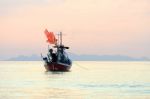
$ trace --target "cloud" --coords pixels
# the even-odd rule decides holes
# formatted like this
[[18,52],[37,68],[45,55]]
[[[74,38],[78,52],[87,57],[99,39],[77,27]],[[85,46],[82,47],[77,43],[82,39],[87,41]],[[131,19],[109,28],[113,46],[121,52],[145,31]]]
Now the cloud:
[[0,0],[0,6],[4,8],[9,8],[18,7],[26,5],[30,5],[39,4],[44,4],[48,2],[48,0],[41,0],[43,1],[39,0]]
[[65,2],[65,0],[0,0],[0,13],[1,11],[0,16],[9,14],[10,13],[14,13],[11,11],[13,11],[26,7],[27,8],[31,6],[43,6],[54,5],[61,4]]

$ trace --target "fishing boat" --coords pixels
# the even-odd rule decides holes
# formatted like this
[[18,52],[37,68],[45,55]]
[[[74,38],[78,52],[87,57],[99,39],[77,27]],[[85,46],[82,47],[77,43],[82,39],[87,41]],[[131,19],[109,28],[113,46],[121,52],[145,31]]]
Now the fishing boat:
[[50,32],[46,29],[44,32],[47,38],[47,42],[52,45],[53,45],[52,48],[49,48],[48,46],[48,52],[46,57],[44,57],[41,55],[43,59],[44,63],[44,68],[45,66],[46,71],[68,71],[70,70],[72,65],[72,61],[69,58],[66,52],[64,51],[67,49],[69,49],[69,47],[64,46],[62,43],[62,33],[61,31],[58,35],[58,39],[56,39],[54,33],[52,32]]

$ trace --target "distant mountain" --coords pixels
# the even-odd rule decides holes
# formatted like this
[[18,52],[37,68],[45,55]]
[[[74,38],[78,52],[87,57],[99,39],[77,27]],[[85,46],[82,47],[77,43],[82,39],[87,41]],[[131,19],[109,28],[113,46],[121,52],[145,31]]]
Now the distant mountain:
[[[135,58],[127,56],[121,55],[79,55],[71,53],[69,53],[69,56],[72,60],[77,61],[150,61],[150,59],[149,59],[146,57],[139,58]],[[20,56],[8,59],[7,61],[38,61],[42,60],[40,56],[36,55],[26,56],[22,55]]]
[[123,55],[78,55],[70,53],[69,54],[70,58],[74,59],[72,60],[83,61],[150,61],[150,59],[146,57],[136,58],[131,57]]
[[5,61],[38,61],[42,60],[40,56],[36,55],[27,56],[21,55],[20,56],[14,57],[7,60]]

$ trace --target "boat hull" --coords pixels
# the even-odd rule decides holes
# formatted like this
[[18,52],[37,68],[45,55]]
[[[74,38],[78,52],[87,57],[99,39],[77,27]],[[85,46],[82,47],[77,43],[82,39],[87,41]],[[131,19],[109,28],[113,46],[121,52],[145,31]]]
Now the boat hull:
[[46,71],[69,71],[71,67],[71,65],[60,63],[56,63],[52,62],[54,63],[47,63],[43,66],[45,66]]

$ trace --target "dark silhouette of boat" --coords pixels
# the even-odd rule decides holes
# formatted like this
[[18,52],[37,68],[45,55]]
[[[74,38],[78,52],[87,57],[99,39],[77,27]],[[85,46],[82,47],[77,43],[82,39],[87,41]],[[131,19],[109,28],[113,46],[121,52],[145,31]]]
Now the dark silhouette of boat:
[[[51,44],[54,44],[50,50],[48,46],[48,50],[47,57],[44,57],[41,55],[43,59],[45,64],[44,65],[46,70],[49,71],[69,71],[72,65],[72,62],[69,58],[66,52],[64,51],[67,49],[69,49],[69,47],[64,46],[62,43],[62,32],[60,32],[59,36],[58,34],[58,39],[56,39],[54,34],[52,33],[54,32],[48,32],[47,28],[45,31],[45,33],[48,39],[47,42]],[[55,49],[55,53],[54,51]]]

